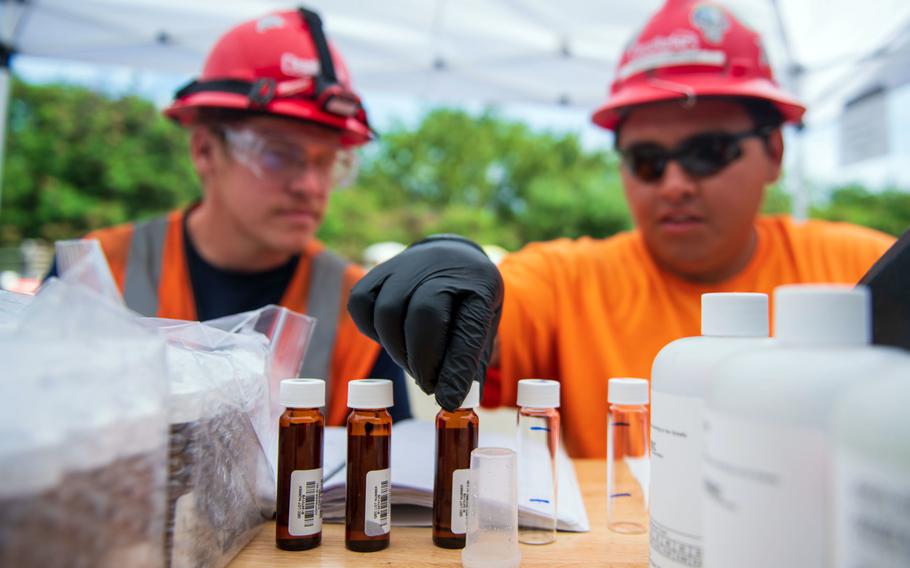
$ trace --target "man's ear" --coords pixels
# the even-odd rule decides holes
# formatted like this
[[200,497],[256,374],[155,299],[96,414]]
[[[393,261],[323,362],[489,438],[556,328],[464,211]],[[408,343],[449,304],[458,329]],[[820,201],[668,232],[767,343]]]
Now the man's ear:
[[784,150],[784,143],[781,128],[776,128],[769,134],[765,145],[768,158],[768,176],[767,183],[772,183],[778,180],[781,174]]
[[213,173],[220,148],[218,138],[209,128],[202,126],[197,126],[192,129],[190,139],[190,155],[198,175],[203,181]]

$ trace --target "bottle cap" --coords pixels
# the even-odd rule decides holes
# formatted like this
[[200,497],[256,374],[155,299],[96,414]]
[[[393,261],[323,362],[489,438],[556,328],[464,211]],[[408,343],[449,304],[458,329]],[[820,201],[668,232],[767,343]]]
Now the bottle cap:
[[768,309],[768,298],[766,294],[754,293],[708,293],[701,296],[701,335],[706,336],[739,337],[768,337],[769,332]]
[[517,402],[518,406],[532,408],[558,408],[560,405],[560,383],[554,380],[542,379],[523,379],[518,381]]
[[608,382],[608,402],[612,404],[637,405],[645,405],[649,403],[649,385],[647,380],[639,378],[611,378]]
[[478,407],[480,403],[480,383],[477,381],[472,381],[472,383],[468,393],[459,408],[465,408],[465,409]]
[[322,379],[304,378],[282,379],[279,389],[279,400],[281,405],[288,408],[322,408],[325,404],[325,383]]
[[393,386],[391,380],[381,379],[361,379],[348,382],[348,407],[354,409],[368,409],[387,408],[393,406]]
[[855,345],[870,344],[871,338],[870,293],[864,286],[830,285],[787,285],[776,288],[774,292],[774,337],[784,342],[823,344],[848,344]]

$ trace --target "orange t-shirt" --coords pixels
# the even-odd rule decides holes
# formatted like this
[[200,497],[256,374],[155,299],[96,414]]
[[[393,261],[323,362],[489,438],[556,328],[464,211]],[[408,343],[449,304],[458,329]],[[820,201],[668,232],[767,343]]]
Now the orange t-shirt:
[[649,377],[652,361],[662,347],[675,339],[700,334],[700,296],[709,292],[770,292],[780,284],[813,282],[856,283],[893,242],[892,236],[849,224],[818,221],[797,223],[786,217],[762,217],[756,221],[758,240],[755,253],[742,272],[720,283],[708,285],[690,283],[655,266],[638,231],[627,232],[605,239],[558,240],[530,245],[506,258],[500,267],[505,283],[505,301],[499,332],[501,365],[488,376],[484,402],[515,405],[517,381],[522,378],[551,378],[561,381],[561,414],[566,447],[573,457],[604,457],[606,450],[607,381],[612,377]]

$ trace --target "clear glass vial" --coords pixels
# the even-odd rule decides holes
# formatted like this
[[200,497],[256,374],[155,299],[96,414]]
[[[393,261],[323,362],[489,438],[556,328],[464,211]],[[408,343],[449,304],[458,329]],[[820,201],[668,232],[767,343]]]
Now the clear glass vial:
[[649,434],[648,417],[649,387],[647,380],[635,378],[614,378],[609,380],[608,395],[609,400],[607,450],[607,506],[608,528],[615,533],[638,534],[646,532],[648,517],[648,494],[650,466]]
[[558,409],[560,402],[560,385],[557,381],[542,379],[523,379],[518,382],[517,402],[520,408],[517,416],[518,432],[519,506],[533,510],[537,513],[534,520],[519,525],[519,541],[526,544],[548,544],[556,540],[558,483],[556,454],[559,446],[560,416]]

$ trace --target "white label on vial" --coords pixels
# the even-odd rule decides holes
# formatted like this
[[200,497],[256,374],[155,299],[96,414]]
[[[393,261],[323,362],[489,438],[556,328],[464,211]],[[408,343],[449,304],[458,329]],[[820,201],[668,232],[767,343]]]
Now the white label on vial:
[[377,536],[390,533],[390,513],[389,509],[390,483],[390,468],[368,472],[366,477],[365,520],[364,531],[367,536]]
[[826,441],[821,430],[791,426],[779,426],[770,421],[748,420],[736,416],[705,410],[706,450],[703,468],[705,479],[703,509],[704,567],[709,568],[766,568],[771,566],[810,568],[826,568],[830,566],[827,557],[828,512],[826,508],[826,495],[828,490]]
[[455,534],[465,534],[468,511],[469,485],[470,469],[457,469],[453,471],[452,478],[451,515],[451,532]]
[[290,535],[297,536],[308,536],[321,532],[322,524],[321,502],[322,484],[322,468],[306,470],[296,470],[292,472],[290,485],[288,530]]
[[860,568],[873,566],[877,568],[905,568],[910,566],[910,475],[872,462],[842,448],[837,454],[835,496],[835,545],[837,549],[837,567],[842,568]]
[[704,404],[701,398],[667,394],[652,389],[651,431],[650,542],[650,565],[655,568],[696,568],[702,566],[702,533],[701,520],[703,491],[702,464],[703,433],[702,416]]

